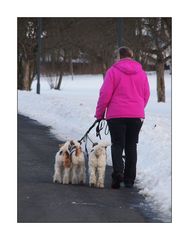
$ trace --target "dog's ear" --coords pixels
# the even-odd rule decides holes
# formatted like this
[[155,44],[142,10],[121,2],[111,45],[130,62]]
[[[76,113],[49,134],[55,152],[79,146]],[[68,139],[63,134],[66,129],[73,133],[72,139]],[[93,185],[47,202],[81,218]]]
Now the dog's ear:
[[64,142],[63,144],[59,144],[59,148],[62,148],[60,147],[64,146]]

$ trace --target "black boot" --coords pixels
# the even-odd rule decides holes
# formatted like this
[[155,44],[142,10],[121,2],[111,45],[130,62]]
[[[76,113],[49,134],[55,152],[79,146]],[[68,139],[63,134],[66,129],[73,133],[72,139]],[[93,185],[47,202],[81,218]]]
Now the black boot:
[[126,188],[132,188],[134,184],[134,181],[126,179],[124,179],[124,184]]
[[120,184],[123,180],[123,174],[119,173],[112,173],[112,181],[111,188],[115,189],[119,189],[120,188]]

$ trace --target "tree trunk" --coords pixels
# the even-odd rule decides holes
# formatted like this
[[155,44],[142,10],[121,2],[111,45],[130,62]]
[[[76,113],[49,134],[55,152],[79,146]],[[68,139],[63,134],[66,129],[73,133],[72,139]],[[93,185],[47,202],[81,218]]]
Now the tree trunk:
[[158,102],[165,102],[165,89],[164,74],[164,64],[163,62],[159,62],[158,61],[156,70],[157,76],[157,94]]
[[22,58],[19,58],[18,56],[17,71],[17,88],[21,90],[23,89],[23,69]]
[[32,82],[34,78],[35,74],[35,68],[34,61],[32,60],[27,60],[23,62],[23,69],[22,90],[25,90],[30,91],[31,89]]
[[73,79],[73,74],[74,76],[73,69],[73,65],[72,56],[72,52],[71,50],[69,57],[70,68],[70,72],[72,76],[72,81]]
[[31,86],[36,73],[35,70],[35,63],[32,59],[32,61],[30,61],[29,67],[30,65],[29,69],[30,67],[29,81],[29,90],[31,90]]
[[60,90],[60,88],[62,81],[63,76],[63,72],[61,71],[58,82],[57,86],[55,88],[56,90]]
[[30,63],[28,60],[24,62],[23,67],[23,90],[25,90],[29,91],[30,89]]
[[102,63],[102,68],[103,80],[105,78],[105,74],[106,74],[107,67],[105,63]]

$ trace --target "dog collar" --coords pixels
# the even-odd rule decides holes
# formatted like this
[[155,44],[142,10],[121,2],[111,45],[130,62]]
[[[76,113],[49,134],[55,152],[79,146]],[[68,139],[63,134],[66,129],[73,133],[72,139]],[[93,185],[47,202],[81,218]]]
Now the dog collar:
[[68,147],[68,151],[69,155],[70,155],[74,154],[72,153],[76,151],[76,146],[69,145],[71,146]]

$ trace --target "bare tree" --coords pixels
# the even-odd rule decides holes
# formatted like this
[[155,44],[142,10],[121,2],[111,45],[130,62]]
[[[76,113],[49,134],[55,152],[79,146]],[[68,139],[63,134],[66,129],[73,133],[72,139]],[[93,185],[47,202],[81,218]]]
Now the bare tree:
[[158,102],[165,102],[165,90],[164,71],[164,67],[167,62],[167,61],[171,59],[171,18],[144,18],[146,19],[142,19],[142,29],[143,33],[141,39],[143,46],[141,49],[144,54],[145,55],[147,60],[152,62],[154,63],[156,67],[157,79],[157,94]]
[[[48,76],[51,88],[60,89],[62,81],[63,75],[70,74],[73,76],[74,72],[78,73],[105,73],[107,69],[113,62],[113,53],[117,46],[116,18],[43,18],[43,46],[42,57],[43,73]],[[123,43],[133,49],[135,54],[136,60],[140,61],[144,67],[148,68],[150,63],[156,65],[157,79],[157,93],[159,102],[165,102],[165,96],[164,71],[164,66],[167,61],[171,59],[171,18],[124,18],[123,21]],[[36,53],[37,49],[36,36],[36,19],[28,18],[18,18],[18,88],[29,90],[33,79],[35,75]],[[84,66],[80,72],[78,66]]]
[[17,53],[18,67],[18,88],[25,90],[30,90],[32,81],[36,73],[36,53],[37,49],[36,34],[36,19],[24,18],[18,18],[18,49]]

